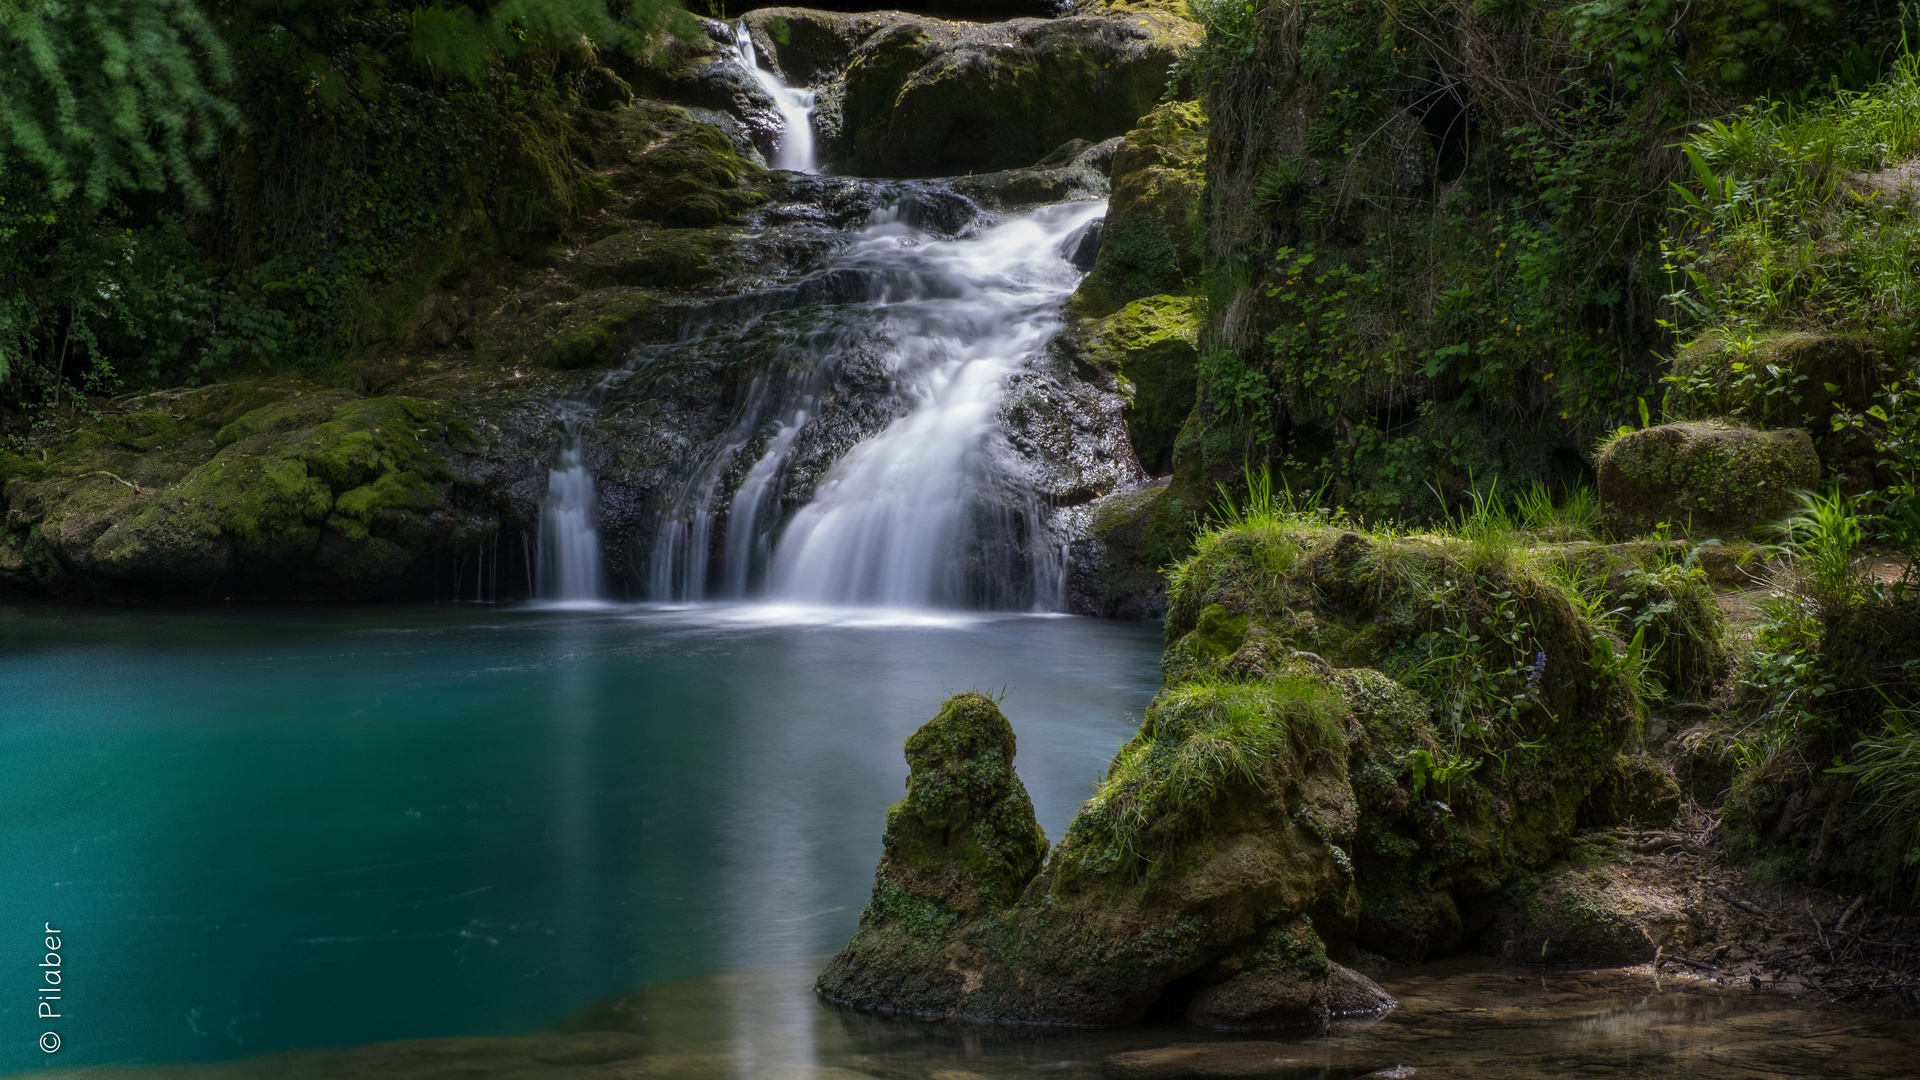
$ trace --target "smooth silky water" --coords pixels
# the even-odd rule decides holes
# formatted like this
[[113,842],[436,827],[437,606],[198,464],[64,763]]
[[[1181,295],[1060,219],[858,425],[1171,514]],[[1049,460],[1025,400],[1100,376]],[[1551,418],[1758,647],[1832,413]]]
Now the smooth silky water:
[[[1057,837],[1156,687],[1157,629],[1083,619],[760,608],[565,612],[466,607],[294,611],[115,612],[0,606],[0,928],[15,969],[37,977],[36,931],[47,921],[66,931],[71,994],[57,1064],[193,1060],[420,1036],[520,1033],[547,1025],[608,995],[692,976],[831,952],[850,936],[871,886],[886,806],[902,795],[904,738],[959,689],[999,693],[1021,739],[1018,766],[1049,835]],[[0,1072],[51,1064],[26,1035],[0,1046]],[[32,1026],[32,994],[0,995],[8,1032]]]

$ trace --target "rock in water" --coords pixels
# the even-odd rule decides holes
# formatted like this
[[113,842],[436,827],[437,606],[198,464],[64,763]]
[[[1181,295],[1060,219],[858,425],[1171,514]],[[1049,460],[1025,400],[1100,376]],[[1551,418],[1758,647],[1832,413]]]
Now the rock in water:
[[909,796],[888,813],[885,852],[857,935],[818,980],[829,1000],[885,1012],[1051,1024],[1116,1025],[1137,1021],[1158,1002],[1167,1009],[1209,982],[1229,988],[1196,999],[1195,1023],[1246,1028],[1310,1025],[1339,1012],[1389,1007],[1392,1001],[1360,977],[1328,963],[1317,926],[1343,936],[1359,914],[1350,865],[1338,845],[1352,843],[1354,808],[1339,729],[1344,710],[1337,692],[1309,680],[1271,680],[1256,685],[1192,688],[1162,696],[1044,871],[1039,867],[1045,844],[1012,768],[1013,733],[989,699],[961,694],[908,742]]
[[872,894],[854,939],[819,978],[819,992],[833,1000],[916,1014],[946,1012],[958,991],[959,973],[940,970],[939,957],[957,927],[1012,904],[1040,868],[1047,846],[1028,795],[1012,766],[1016,744],[1013,729],[991,698],[970,691],[953,697],[905,743],[910,772],[905,799],[888,809],[883,853]]
[[[1612,661],[1626,647],[1523,553],[1437,537],[1372,536],[1277,512],[1208,533],[1170,582],[1162,692],[1038,872],[1027,803],[1009,769],[1012,743],[949,735],[1005,723],[983,698],[963,695],[910,742],[910,796],[888,816],[887,850],[859,933],[818,983],[827,998],[874,1010],[1028,1023],[1109,1026],[1161,1018],[1217,1030],[1286,1030],[1392,1008],[1392,997],[1331,959],[1350,945],[1411,963],[1473,943],[1495,922],[1504,897],[1561,854],[1604,770],[1638,766],[1621,754],[1640,732],[1631,681]],[[1498,621],[1518,629],[1481,649],[1450,647],[1448,633]],[[1467,680],[1500,688],[1498,717],[1470,712],[1459,688]],[[1650,805],[1661,792],[1628,776],[1620,787]],[[1585,812],[1618,813],[1610,788]]]

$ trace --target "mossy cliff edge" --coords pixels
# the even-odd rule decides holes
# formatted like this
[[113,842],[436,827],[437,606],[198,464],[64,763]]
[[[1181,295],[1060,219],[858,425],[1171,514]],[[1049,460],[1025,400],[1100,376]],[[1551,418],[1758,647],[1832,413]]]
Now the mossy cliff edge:
[[[1409,962],[1478,944],[1514,888],[1559,857],[1582,819],[1613,815],[1636,788],[1623,753],[1639,741],[1645,676],[1615,620],[1579,587],[1578,555],[1448,537],[1373,535],[1312,514],[1265,511],[1207,533],[1173,576],[1161,692],[1044,864],[1026,795],[1011,772],[1013,732],[989,698],[960,694],[908,742],[908,796],[888,812],[885,854],[856,936],[818,980],[827,999],[888,1012],[1035,1023],[1122,1025],[1152,1014],[1220,1030],[1299,1027],[1391,1006],[1388,996],[1341,962],[1366,950]],[[1716,646],[1718,624],[1709,620],[1698,636]]]

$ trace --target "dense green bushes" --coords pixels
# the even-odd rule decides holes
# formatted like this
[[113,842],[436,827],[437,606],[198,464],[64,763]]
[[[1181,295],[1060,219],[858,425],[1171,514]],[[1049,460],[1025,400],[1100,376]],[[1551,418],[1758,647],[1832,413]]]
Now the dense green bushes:
[[594,0],[419,8],[386,0],[245,1],[196,7],[182,0],[122,0],[81,9],[46,0],[0,5],[6,27],[0,65],[0,404],[30,408],[54,402],[68,391],[95,393],[206,380],[216,374],[270,368],[318,371],[352,351],[391,340],[409,311],[391,311],[390,287],[415,275],[434,276],[516,230],[549,231],[568,221],[580,202],[565,115],[585,74],[599,69],[598,49],[641,51],[686,13],[660,0]]
[[1209,192],[1215,310],[1226,313],[1205,350],[1202,417],[1218,433],[1200,440],[1211,468],[1234,469],[1251,449],[1370,519],[1425,517],[1497,473],[1516,491],[1537,479],[1556,487],[1577,482],[1596,441],[1650,404],[1658,412],[1674,333],[1708,328],[1668,278],[1666,258],[1687,226],[1673,216],[1692,166],[1673,146],[1696,121],[1721,116],[1758,97],[1805,101],[1873,81],[1894,55],[1862,43],[1897,41],[1897,16],[1865,4],[1694,5],[1589,3],[1395,5],[1272,0],[1251,4],[1201,4],[1210,46],[1194,63],[1216,131]]

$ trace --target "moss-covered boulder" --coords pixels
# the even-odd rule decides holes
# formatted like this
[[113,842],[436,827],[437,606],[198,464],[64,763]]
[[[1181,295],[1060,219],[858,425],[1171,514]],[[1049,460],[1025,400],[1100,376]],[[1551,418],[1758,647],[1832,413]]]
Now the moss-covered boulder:
[[1054,19],[1016,19],[1005,23],[973,24],[909,17],[890,20],[863,39],[846,66],[843,87],[825,99],[840,111],[824,125],[837,131],[832,158],[849,172],[879,176],[941,176],[1029,165],[1072,138],[1097,142],[1128,131],[1162,96],[1172,64],[1200,40],[1198,25],[1183,16],[1156,9],[1108,10]]
[[440,511],[451,481],[445,458],[428,444],[444,436],[445,410],[432,402],[406,397],[366,399],[291,379],[155,395],[160,401],[134,400],[122,416],[105,419],[49,446],[45,462],[27,461],[5,485],[6,525],[0,536],[0,581],[17,588],[58,590],[80,581],[88,588],[189,596],[229,588],[283,593],[318,587],[357,595],[379,595],[397,588],[435,544],[449,540],[454,526]]
[[[1391,1006],[1379,988],[1328,959],[1351,943],[1411,961],[1479,940],[1511,891],[1562,854],[1598,779],[1639,736],[1637,669],[1615,627],[1599,622],[1540,557],[1517,544],[1369,535],[1269,506],[1204,535],[1171,576],[1163,689],[1049,859],[1010,906],[909,906],[895,889],[896,817],[889,815],[889,851],[859,935],[819,981],[826,997],[864,1008],[1050,1024],[1127,1024],[1152,1011],[1217,1029],[1284,1028]],[[969,820],[994,813],[994,794],[972,809]]]
[[1164,103],[1145,115],[1116,148],[1111,168],[1112,192],[1095,267],[1070,300],[1069,311],[1087,317],[1106,316],[1138,298],[1180,291],[1183,283],[1198,276],[1202,264],[1204,230],[1201,201],[1204,189],[1207,120],[1197,101]]
[[1682,796],[1679,784],[1670,769],[1652,756],[1642,753],[1620,754],[1599,772],[1595,784],[1580,812],[1580,825],[1599,828],[1628,825],[1643,828],[1662,828],[1672,824],[1678,813]]
[[[889,813],[889,846],[859,933],[821,976],[819,990],[831,1000],[884,1011],[1029,1022],[1113,1025],[1137,1020],[1177,978],[1204,972],[1198,981],[1233,985],[1213,995],[1197,1023],[1284,1027],[1323,1019],[1328,1001],[1352,1002],[1353,975],[1336,977],[1315,927],[1350,926],[1355,911],[1351,867],[1340,845],[1351,842],[1354,812],[1343,761],[1345,707],[1338,690],[1307,675],[1227,685],[1183,687],[1156,700],[1139,735],[1119,754],[1099,792],[1076,817],[1058,851],[1011,906],[995,904],[1009,875],[990,875],[992,890],[938,848],[911,856],[898,823],[923,818],[912,796]],[[968,770],[954,779],[982,795],[961,817],[995,824],[974,834],[1026,836],[1016,824],[1025,792],[1010,800],[992,780],[975,785]],[[900,889],[903,873],[915,881],[958,882],[968,909],[952,906],[945,886]],[[917,736],[941,740],[951,710],[981,707],[963,695]],[[980,760],[990,776],[1000,767],[998,756]],[[1375,1008],[1391,1001],[1376,991]]]
[[1082,359],[1118,375],[1129,400],[1125,419],[1141,464],[1151,475],[1162,476],[1171,472],[1175,441],[1194,404],[1199,333],[1206,310],[1204,297],[1161,295],[1141,298],[1077,331]]
[[1794,504],[1794,491],[1815,487],[1820,477],[1820,462],[1808,434],[1799,428],[1763,431],[1724,421],[1711,420],[1660,425],[1623,434],[1604,445],[1598,456],[1598,483],[1605,528],[1621,538],[1640,536],[1664,524],[1686,535],[1739,537],[1780,521]]
[[1169,682],[1259,672],[1295,660],[1367,672],[1336,676],[1364,724],[1351,730],[1348,753],[1360,824],[1352,853],[1362,905],[1354,940],[1377,952],[1410,960],[1459,948],[1487,927],[1509,882],[1558,856],[1577,824],[1578,812],[1602,767],[1639,736],[1638,691],[1623,662],[1628,648],[1616,630],[1597,623],[1535,555],[1519,547],[1426,537],[1384,538],[1279,515],[1206,535],[1174,577],[1163,669]]

